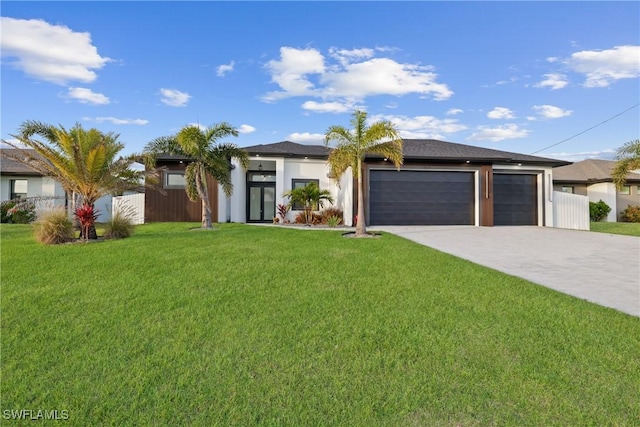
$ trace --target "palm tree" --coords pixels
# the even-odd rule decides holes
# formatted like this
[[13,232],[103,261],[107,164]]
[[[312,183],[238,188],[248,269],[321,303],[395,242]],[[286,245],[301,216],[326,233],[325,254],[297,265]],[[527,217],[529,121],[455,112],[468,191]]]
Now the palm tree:
[[628,142],[618,149],[616,158],[617,162],[612,172],[612,178],[618,190],[622,189],[626,182],[627,175],[632,171],[640,169],[640,139],[636,139]]
[[316,182],[311,182],[302,187],[298,187],[284,193],[284,196],[290,198],[289,207],[298,204],[303,205],[305,220],[305,224],[311,224],[313,217],[313,211],[323,207],[325,200],[332,204],[334,201],[330,191],[325,189],[321,190]]
[[357,179],[357,189],[358,211],[356,219],[356,237],[366,237],[362,173],[362,164],[367,154],[378,154],[389,160],[399,169],[403,162],[403,142],[393,124],[388,121],[378,121],[367,128],[366,124],[367,112],[356,110],[351,121],[353,129],[349,130],[341,126],[330,126],[325,135],[325,145],[329,145],[330,141],[336,141],[337,145],[331,152],[328,159],[330,170],[330,174],[335,180],[339,180],[349,167]]
[[203,130],[199,126],[189,125],[184,127],[174,136],[156,138],[147,144],[143,151],[149,158],[153,165],[155,156],[161,153],[184,156],[192,159],[185,169],[186,193],[191,201],[201,200],[202,206],[202,228],[212,228],[210,200],[208,195],[207,176],[214,178],[221,186],[226,195],[231,196],[233,189],[231,178],[231,159],[235,157],[246,170],[248,166],[248,155],[246,151],[230,143],[216,143],[219,139],[230,136],[238,136],[238,131],[228,123],[222,122]]
[[[72,198],[73,207],[75,212],[76,195],[80,198],[80,203],[93,208],[96,201],[104,195],[137,188],[143,185],[143,179],[146,175],[144,171],[134,170],[130,167],[136,162],[136,156],[118,157],[118,153],[125,147],[118,141],[119,135],[112,133],[103,133],[94,128],[86,130],[79,123],[68,130],[61,126],[55,126],[37,121],[25,121],[20,127],[17,135],[10,135],[19,141],[22,145],[5,141],[17,150],[7,156],[26,165],[40,173],[57,181]],[[96,239],[95,227],[91,225],[88,237],[85,232],[84,238]]]

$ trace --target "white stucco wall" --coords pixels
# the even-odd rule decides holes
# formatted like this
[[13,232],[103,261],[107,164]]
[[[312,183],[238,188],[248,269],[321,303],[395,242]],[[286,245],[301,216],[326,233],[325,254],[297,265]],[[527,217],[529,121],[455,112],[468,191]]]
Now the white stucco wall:
[[602,221],[607,222],[616,222],[617,211],[616,194],[616,190],[613,183],[606,182],[602,183],[598,183],[588,186],[587,193],[590,202],[597,202],[602,199],[611,209],[609,215]]
[[[276,204],[287,204],[289,200],[283,196],[284,192],[290,190],[293,179],[318,179],[320,188],[330,190],[334,199],[334,206],[343,210],[344,214],[345,225],[351,226],[352,212],[352,180],[350,171],[342,177],[340,186],[327,176],[329,171],[327,163],[323,160],[313,159],[266,157],[261,156],[259,157],[250,157],[251,164],[250,169],[255,170],[258,164],[262,164],[265,171],[275,170],[276,176],[275,184],[276,188]],[[234,160],[235,167],[232,172],[232,179],[234,190],[231,197],[227,198],[220,187],[220,195],[218,202],[219,221],[246,222],[246,171]],[[288,220],[293,221],[297,212],[289,212]]]
[[2,201],[9,200],[11,195],[11,180],[27,180],[27,198],[34,198],[41,197],[45,199],[36,202],[36,213],[38,214],[45,210],[58,206],[65,207],[65,191],[59,183],[51,178],[46,177],[26,176],[2,176],[0,179],[0,198]]

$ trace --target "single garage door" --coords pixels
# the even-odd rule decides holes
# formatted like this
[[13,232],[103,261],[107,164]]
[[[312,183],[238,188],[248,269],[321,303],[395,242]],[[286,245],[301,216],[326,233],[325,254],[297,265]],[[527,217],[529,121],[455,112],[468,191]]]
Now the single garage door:
[[474,225],[474,200],[474,172],[372,170],[369,176],[369,217],[371,225]]
[[537,190],[537,176],[529,174],[503,174],[493,173],[493,180],[494,208],[494,225],[538,225]]

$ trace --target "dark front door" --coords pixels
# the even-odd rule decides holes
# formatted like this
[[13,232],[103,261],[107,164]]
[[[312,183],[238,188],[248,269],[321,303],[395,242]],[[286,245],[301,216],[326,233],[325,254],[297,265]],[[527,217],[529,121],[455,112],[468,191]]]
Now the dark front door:
[[248,184],[247,199],[247,222],[271,222],[275,214],[276,201],[275,192],[275,183],[261,183],[249,182]]
[[370,170],[369,189],[370,200],[369,205],[370,225],[474,225],[475,202],[474,172],[444,171],[425,171],[411,170],[407,171],[385,170]]
[[517,174],[493,173],[493,180],[494,210],[494,225],[538,225],[538,211],[537,176],[530,174]]

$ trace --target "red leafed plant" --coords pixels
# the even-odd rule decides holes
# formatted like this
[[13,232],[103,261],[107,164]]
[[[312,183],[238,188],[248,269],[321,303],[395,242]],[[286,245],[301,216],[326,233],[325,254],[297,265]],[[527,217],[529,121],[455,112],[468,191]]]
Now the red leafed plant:
[[75,210],[74,214],[76,218],[80,224],[81,228],[81,237],[84,237],[85,240],[88,240],[90,235],[90,229],[94,226],[98,216],[98,212],[92,205],[84,204]]

